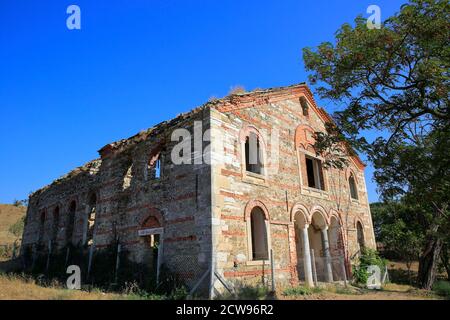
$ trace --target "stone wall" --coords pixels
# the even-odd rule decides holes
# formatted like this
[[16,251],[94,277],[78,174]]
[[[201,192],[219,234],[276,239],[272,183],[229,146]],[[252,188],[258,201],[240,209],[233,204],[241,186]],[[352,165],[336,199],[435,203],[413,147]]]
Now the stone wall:
[[[53,238],[55,247],[62,248],[69,242],[76,244],[89,244],[89,223],[94,226],[92,243],[98,251],[119,240],[134,262],[149,263],[150,249],[148,239],[138,234],[145,229],[164,228],[162,239],[162,261],[192,285],[215,263],[216,270],[228,280],[255,283],[268,282],[271,268],[269,259],[255,259],[252,254],[252,209],[260,208],[266,228],[268,250],[273,252],[277,282],[285,285],[298,283],[300,272],[302,251],[299,227],[310,225],[311,247],[315,249],[319,258],[324,255],[320,242],[320,228],[328,233],[331,256],[343,255],[347,261],[358,251],[357,224],[362,224],[365,246],[376,248],[364,176],[364,164],[356,157],[350,158],[349,167],[344,170],[325,169],[319,179],[324,191],[307,185],[306,156],[321,158],[315,154],[313,132],[325,130],[325,122],[332,121],[323,110],[317,107],[309,89],[303,84],[287,87],[232,95],[223,99],[212,101],[201,107],[142,132],[133,137],[109,144],[99,151],[101,158],[93,161],[31,195],[23,238],[24,246],[40,243],[45,244]],[[248,173],[245,167],[245,138],[254,133],[261,142],[264,166],[262,174]],[[193,139],[188,141],[195,164],[173,164],[172,151],[179,141],[170,141],[175,129],[186,129]],[[351,199],[348,180],[350,175],[354,175],[359,199]],[[75,209],[73,236],[68,239],[71,206]],[[156,159],[161,159],[161,178],[156,177]],[[195,148],[197,141],[195,134],[200,134],[200,151]],[[55,234],[55,216],[59,217]],[[209,279],[202,284],[207,288]]]
[[[325,130],[324,121],[329,120],[324,112],[315,106],[314,100],[305,86],[300,86],[273,92],[264,92],[251,94],[251,100],[246,93],[224,103],[211,113],[213,137],[222,137],[224,141],[214,140],[213,158],[222,159],[213,165],[213,215],[216,220],[215,235],[215,246],[218,270],[229,280],[259,283],[268,281],[270,273],[269,261],[254,261],[251,256],[251,239],[248,214],[254,206],[264,207],[267,214],[269,248],[273,249],[277,282],[286,284],[297,282],[297,256],[294,206],[305,208],[310,219],[315,212],[320,212],[331,226],[331,216],[336,216],[343,228],[342,238],[337,240],[335,235],[330,244],[332,254],[344,254],[342,246],[346,244],[345,252],[347,259],[359,250],[356,237],[356,222],[360,221],[364,227],[365,245],[375,248],[375,244],[364,176],[364,167],[358,159],[352,159],[347,170],[324,170],[325,192],[307,187],[301,180],[301,176],[305,177],[306,173],[301,159],[302,155],[296,143],[302,127],[309,127],[312,132]],[[258,131],[264,141],[267,171],[262,175],[250,174],[245,170],[242,137],[254,130]],[[347,176],[348,172],[355,172],[359,200],[350,200]],[[300,101],[300,97],[306,97],[310,106],[308,116],[303,115]],[[279,163],[271,163],[271,152],[275,152],[279,150]],[[279,148],[271,148],[277,141],[274,136],[279,136]],[[322,249],[317,253],[323,255]]]
[[[93,236],[93,241],[96,250],[101,250],[115,241],[120,241],[123,250],[127,250],[132,260],[139,263],[146,263],[150,249],[146,238],[138,235],[139,230],[148,228],[148,219],[154,217],[160,225],[152,227],[164,227],[162,239],[163,249],[162,262],[176,273],[181,273],[184,280],[191,282],[209,268],[211,257],[211,231],[210,207],[211,195],[210,182],[211,174],[209,165],[205,163],[194,165],[174,165],[171,161],[171,154],[173,147],[179,141],[171,141],[171,133],[176,129],[185,129],[193,134],[195,122],[200,123],[205,131],[209,128],[209,109],[199,109],[130,138],[106,146],[100,150],[101,159],[80,168],[31,195],[23,239],[24,246],[40,243],[46,245],[52,237],[53,213],[55,208],[59,207],[59,217],[58,236],[52,245],[63,248],[69,241],[75,245],[85,245],[87,240],[88,219],[91,210],[90,201],[95,194],[95,222]],[[76,204],[73,238],[67,240],[66,233],[69,222],[69,207],[73,200]],[[159,154],[161,161],[160,179],[155,177],[155,163],[151,164]],[[41,252],[47,248],[40,248]]]

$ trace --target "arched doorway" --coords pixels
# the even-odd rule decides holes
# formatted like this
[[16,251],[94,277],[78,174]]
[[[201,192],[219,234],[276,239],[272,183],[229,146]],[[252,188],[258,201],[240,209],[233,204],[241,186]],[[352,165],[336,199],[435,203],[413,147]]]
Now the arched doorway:
[[307,218],[307,212],[301,210],[297,210],[294,214],[294,221],[295,237],[297,260],[297,271],[298,277],[300,281],[304,281],[306,285],[310,287],[314,286],[312,267],[311,260],[309,240],[308,232],[309,222]]
[[313,259],[313,271],[315,271],[317,281],[322,282],[333,282],[333,273],[330,249],[329,230],[325,215],[320,211],[315,211],[312,215],[310,228],[308,228],[308,232]]
[[330,253],[332,261],[333,273],[333,280],[345,280],[347,277],[347,273],[346,258],[344,238],[343,230],[341,222],[338,216],[333,215],[330,219],[330,224],[328,232],[329,236]]
[[144,273],[148,273],[156,278],[157,283],[159,279],[160,267],[162,263],[163,251],[163,237],[164,231],[162,215],[157,210],[153,210],[144,220],[141,224],[138,234],[142,241],[142,263],[148,270]]

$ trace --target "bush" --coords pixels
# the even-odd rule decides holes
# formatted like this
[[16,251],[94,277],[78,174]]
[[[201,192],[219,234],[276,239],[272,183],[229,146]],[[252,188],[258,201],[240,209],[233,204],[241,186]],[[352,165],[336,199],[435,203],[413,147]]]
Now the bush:
[[437,294],[441,296],[446,296],[444,297],[450,298],[450,282],[448,281],[438,281],[434,284],[433,289],[433,291]]
[[18,238],[22,237],[23,232],[24,228],[25,217],[21,217],[19,220],[12,225],[10,226],[8,231],[13,234]]
[[368,270],[367,272],[369,266],[374,265],[378,266],[382,272],[385,268],[387,264],[386,260],[380,257],[377,251],[372,249],[364,248],[362,251],[361,255],[359,258],[359,262],[357,266],[353,266],[353,279],[356,284],[362,285],[366,285],[369,275]]
[[298,286],[300,287],[294,287],[288,288],[283,291],[283,295],[286,296],[293,296],[306,295],[310,295],[315,293],[319,293],[323,291],[323,289],[319,287],[310,288],[308,287]]
[[241,300],[265,300],[270,298],[270,291],[265,287],[261,285],[251,285],[240,282],[236,282],[234,285],[234,292],[230,293],[227,291],[215,297],[218,300],[230,300],[234,299]]

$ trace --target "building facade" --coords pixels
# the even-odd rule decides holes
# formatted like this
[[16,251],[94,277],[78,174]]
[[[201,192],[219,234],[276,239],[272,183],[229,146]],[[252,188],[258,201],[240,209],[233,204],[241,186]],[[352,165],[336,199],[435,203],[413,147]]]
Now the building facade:
[[304,83],[292,86],[234,94],[222,99],[213,100],[198,108],[126,139],[109,144],[99,150],[100,157],[33,193],[30,198],[23,238],[23,247],[40,245],[41,250],[63,250],[68,244],[89,246],[98,251],[116,241],[130,253],[130,259],[158,271],[162,265],[183,277],[190,288],[202,285],[220,290],[224,282],[267,283],[272,274],[279,285],[292,285],[302,281],[314,286],[314,281],[334,281],[350,274],[350,260],[363,246],[376,248],[364,174],[364,165],[359,158],[350,155],[346,169],[335,169],[326,165],[326,158],[314,151],[315,132],[325,132],[325,123],[332,121],[325,111],[317,106],[309,89]]

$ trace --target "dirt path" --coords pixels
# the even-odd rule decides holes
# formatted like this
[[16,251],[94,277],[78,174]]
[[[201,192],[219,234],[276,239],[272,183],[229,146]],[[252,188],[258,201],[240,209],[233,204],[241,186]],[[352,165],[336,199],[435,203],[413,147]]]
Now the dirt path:
[[406,285],[387,284],[383,289],[378,291],[370,290],[366,290],[353,288],[340,293],[327,291],[332,289],[326,289],[322,292],[309,295],[299,296],[290,296],[286,297],[279,293],[278,297],[283,300],[431,300],[440,300],[441,298],[432,293],[423,290],[419,290]]

